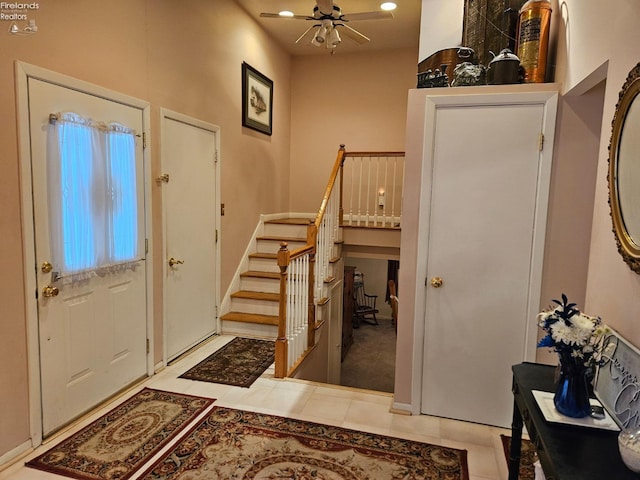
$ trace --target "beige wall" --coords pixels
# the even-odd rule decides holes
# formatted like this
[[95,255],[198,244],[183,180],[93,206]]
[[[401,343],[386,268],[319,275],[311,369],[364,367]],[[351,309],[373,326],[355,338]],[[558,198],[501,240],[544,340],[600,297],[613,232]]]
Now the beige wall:
[[[637,27],[637,21],[640,16],[640,4],[636,2],[616,2],[615,8],[603,10],[601,3],[593,0],[567,0],[565,8],[568,21],[566,29],[562,32],[566,51],[567,92],[586,81],[592,81],[591,70],[598,70],[601,65],[606,64],[606,87],[600,139],[593,218],[593,225],[585,307],[585,312],[601,315],[603,319],[635,345],[640,346],[640,276],[632,272],[622,260],[616,249],[608,203],[607,169],[608,149],[611,132],[611,123],[620,90],[628,73],[640,60],[640,54],[635,46],[640,42],[640,31]],[[601,35],[593,34],[602,31]]]
[[[14,78],[14,61],[18,60],[54,71],[150,102],[152,107],[151,144],[153,176],[160,172],[159,109],[163,107],[221,126],[221,198],[227,209],[221,223],[221,290],[223,294],[261,214],[288,210],[291,59],[231,0],[187,0],[180,2],[164,0],[113,0],[107,3],[96,0],[43,0],[38,11],[31,13],[39,28],[37,34],[29,36],[9,35],[9,22],[0,21],[0,140],[1,149],[0,202],[2,209],[0,216],[0,260],[4,273],[0,278],[0,423],[0,457],[24,445],[29,440],[28,391],[25,303],[21,228],[19,164],[17,142]],[[274,123],[272,137],[241,128],[241,65],[244,60],[274,81]],[[161,361],[162,348],[161,269],[156,267],[154,282],[155,300],[155,362]],[[160,190],[154,183],[152,212],[154,223],[154,264],[160,265],[162,251]],[[194,206],[194,215],[206,214],[208,205]]]
[[[295,57],[292,66],[291,169],[290,200],[292,211],[317,212],[332,167],[340,144],[346,144],[347,151],[404,151],[407,91],[416,86],[417,60],[418,48],[414,49],[393,50],[381,53]],[[317,179],[309,185],[309,179]]]

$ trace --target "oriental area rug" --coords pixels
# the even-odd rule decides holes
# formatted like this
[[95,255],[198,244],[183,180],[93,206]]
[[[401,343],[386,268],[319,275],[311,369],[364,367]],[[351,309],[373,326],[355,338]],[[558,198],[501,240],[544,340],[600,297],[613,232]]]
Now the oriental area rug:
[[180,376],[180,378],[244,387],[248,387],[274,362],[275,352],[275,345],[273,341],[236,337],[220,349]]
[[146,388],[67,439],[27,463],[27,466],[57,474],[82,480],[125,480],[135,473],[168,443],[172,439],[181,432],[213,403],[215,399],[210,399]]
[[[523,438],[521,445],[521,456],[519,474],[518,478],[521,480],[535,480],[535,469],[533,464],[537,459],[537,454],[534,445],[528,440]],[[507,463],[509,462],[511,437],[505,435],[501,435],[501,438]]]
[[467,451],[356,431],[281,417],[214,406],[212,411],[193,427],[190,432],[138,478],[146,480],[205,479],[282,479],[356,480],[404,479],[409,480],[468,480]]

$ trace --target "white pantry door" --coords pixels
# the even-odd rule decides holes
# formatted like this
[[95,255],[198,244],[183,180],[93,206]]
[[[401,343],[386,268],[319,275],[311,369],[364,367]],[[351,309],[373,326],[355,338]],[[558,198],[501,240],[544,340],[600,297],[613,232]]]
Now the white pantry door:
[[542,175],[539,137],[544,127],[545,104],[495,104],[465,105],[436,108],[426,135],[434,141],[428,154],[432,159],[432,180],[428,211],[423,217],[428,223],[428,241],[422,413],[505,427],[509,426],[512,413],[511,366],[524,361],[527,333],[530,323],[536,320],[530,316],[530,302],[537,307],[539,288],[532,272],[541,270],[541,244],[535,228],[544,228],[545,213],[541,211],[540,193],[547,190],[539,186],[549,180]]
[[164,282],[166,349],[167,360],[171,360],[214,333],[216,329],[216,268],[216,227],[218,207],[216,197],[217,127],[170,111],[162,110],[162,173],[169,176],[163,186],[163,196],[165,235]]
[[[47,272],[46,263],[56,264],[50,244],[50,218],[47,192],[48,186],[47,138],[50,113],[73,112],[87,118],[108,122],[118,122],[138,132],[143,132],[142,110],[45,81],[29,78],[28,83],[36,258],[43,435],[50,434],[118,391],[147,374],[146,331],[146,272],[144,254],[144,211],[138,214],[138,227],[142,256],[135,268],[73,282],[68,279],[56,279],[55,272]],[[136,188],[138,205],[144,210],[144,186],[142,140],[136,139]],[[45,296],[44,291],[48,286],[57,289],[56,296]]]

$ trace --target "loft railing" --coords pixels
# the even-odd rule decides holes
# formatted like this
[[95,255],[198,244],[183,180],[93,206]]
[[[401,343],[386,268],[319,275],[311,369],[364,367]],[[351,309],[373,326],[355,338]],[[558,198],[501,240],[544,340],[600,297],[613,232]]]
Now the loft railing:
[[332,279],[331,265],[336,259],[336,244],[341,241],[341,225],[386,228],[399,228],[401,221],[402,180],[404,172],[404,152],[345,152],[345,146],[341,144],[318,212],[314,221],[308,228],[306,245],[290,252],[287,243],[282,242],[278,255],[278,264],[280,271],[280,292],[278,337],[276,341],[275,378],[283,378],[292,374],[314,347],[316,330],[323,322],[316,322],[316,305],[327,300],[327,286]]
[[344,156],[343,177],[343,225],[348,226],[394,228],[400,228],[405,152],[346,152]]

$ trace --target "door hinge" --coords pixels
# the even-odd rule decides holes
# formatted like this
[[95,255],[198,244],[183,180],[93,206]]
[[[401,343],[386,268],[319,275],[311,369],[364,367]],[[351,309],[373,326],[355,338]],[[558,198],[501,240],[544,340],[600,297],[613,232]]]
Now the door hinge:
[[148,249],[149,247],[148,240],[149,239],[145,238],[145,254],[148,254]]
[[216,228],[215,233],[215,243],[219,242],[218,241],[218,231]]
[[214,156],[214,163],[217,163],[219,159],[218,156],[218,152],[216,149]]
[[146,342],[146,353],[149,354],[150,352],[150,341],[147,337]]
[[162,174],[156,178],[156,183],[160,184],[163,183],[168,183],[170,179],[170,175],[166,173]]
[[146,132],[143,132],[142,135],[143,149],[146,149],[147,147],[147,139]]
[[542,151],[544,146],[544,134],[542,133],[540,133],[539,140],[539,151]]

